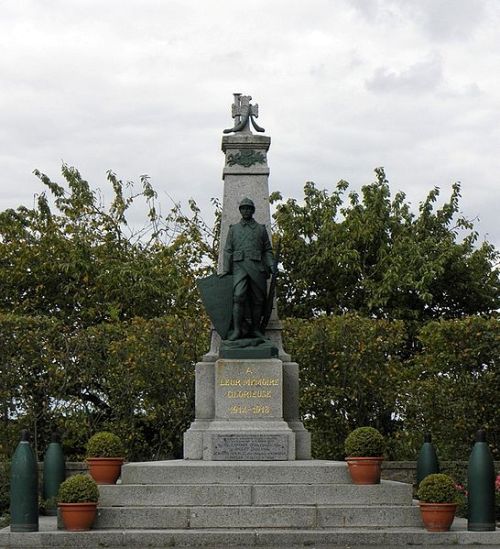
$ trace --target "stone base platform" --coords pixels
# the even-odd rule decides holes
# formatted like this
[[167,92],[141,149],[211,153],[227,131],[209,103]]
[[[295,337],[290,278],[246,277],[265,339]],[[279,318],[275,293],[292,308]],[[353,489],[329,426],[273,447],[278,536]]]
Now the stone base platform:
[[352,485],[345,462],[303,460],[262,462],[173,460],[161,462],[130,463],[123,466],[121,484],[101,486],[97,520],[92,531],[84,533],[72,533],[56,529],[56,517],[43,517],[40,533],[11,533],[8,527],[0,532],[0,547],[93,547],[262,547],[384,547],[414,545],[437,547],[480,544],[500,547],[500,532],[466,532],[466,521],[457,519],[450,533],[429,533],[422,528],[418,506],[412,499],[412,485],[391,481],[383,481],[380,485],[362,486]]
[[500,548],[500,532],[466,532],[466,519],[456,519],[449,533],[430,533],[421,528],[375,528],[355,529],[351,528],[309,529],[246,529],[226,528],[193,530],[175,529],[107,529],[73,533],[56,529],[56,517],[41,517],[39,533],[10,533],[9,528],[0,530],[0,547],[16,549],[45,549],[54,547],[100,549],[132,548],[136,549],[176,547],[202,547],[206,549],[236,548],[241,549],[257,548],[262,549],[289,549],[310,548],[317,549],[342,548],[375,549],[398,548],[413,546],[424,548],[440,549],[464,546],[470,549]]

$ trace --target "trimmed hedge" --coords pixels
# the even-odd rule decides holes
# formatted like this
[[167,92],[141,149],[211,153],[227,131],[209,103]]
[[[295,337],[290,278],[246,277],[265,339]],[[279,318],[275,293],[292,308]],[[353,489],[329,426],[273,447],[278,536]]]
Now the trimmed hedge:
[[69,332],[63,325],[42,319],[0,314],[0,341],[9,343],[0,354],[0,414],[5,410],[13,410],[0,424],[0,452],[5,460],[10,458],[18,442],[20,429],[26,428],[35,436],[37,456],[40,461],[54,429],[61,433],[65,456],[70,462],[84,459],[86,443],[92,434],[99,431],[119,432],[130,460],[164,459],[181,456],[182,448],[182,435],[191,422],[194,409],[194,366],[200,356],[208,347],[209,328],[205,317],[187,318],[178,315],[148,320],[140,318],[125,322],[106,323]]
[[347,457],[378,457],[383,456],[386,445],[383,437],[378,430],[371,427],[359,427],[350,433],[345,440],[345,453]]
[[348,434],[357,427],[370,426],[378,429],[389,441],[388,453],[391,459],[394,455],[390,439],[397,430],[403,427],[400,420],[394,415],[399,399],[399,377],[403,367],[403,354],[406,347],[406,334],[404,322],[398,321],[372,320],[355,315],[347,315],[340,317],[322,317],[311,320],[289,319],[285,321],[284,346],[300,367],[301,410],[303,414],[306,428],[312,432],[313,457],[320,459],[344,459],[344,441]]
[[[375,320],[349,314],[341,317],[322,317],[311,320],[289,319],[284,322],[284,346],[300,367],[301,410],[306,427],[312,432],[314,458],[344,459],[344,438],[358,426],[373,426],[383,434],[387,442],[387,458],[395,460],[414,459],[421,445],[423,432],[432,431],[440,460],[467,459],[476,429],[484,426],[494,458],[500,460],[500,408],[494,405],[500,393],[500,320],[475,317],[429,323],[422,327],[400,321]],[[119,433],[130,461],[180,457],[182,453],[182,435],[192,420],[194,409],[194,365],[208,348],[209,327],[205,317],[179,314],[152,319],[135,318],[129,321],[106,322],[92,327],[71,329],[51,318],[0,314],[0,417],[0,457],[7,461],[18,443],[20,430],[27,427],[35,437],[38,459],[42,457],[53,429],[61,431],[66,459],[80,461],[85,454],[85,443],[93,433],[104,430]]]
[[356,427],[368,425],[376,428],[387,438],[387,459],[398,460],[414,459],[422,443],[422,433],[433,432],[440,460],[467,460],[477,427],[484,426],[494,458],[500,460],[500,407],[495,406],[500,390],[500,320],[495,318],[467,317],[463,319],[430,322],[422,327],[399,321],[376,320],[348,314],[340,317],[322,317],[311,320],[289,319],[285,321],[284,346],[300,366],[301,409],[307,427],[312,433],[314,458],[343,459],[343,440]]
[[500,460],[500,407],[497,402],[500,391],[500,319],[492,318],[468,317],[463,319],[431,322],[421,328],[418,335],[422,349],[406,362],[404,370],[400,374],[400,393],[404,399],[398,409],[407,432],[414,433],[431,431],[435,440],[439,440],[439,452],[442,459],[467,459],[478,427],[487,431],[487,439],[495,460]]
[[79,474],[70,477],[61,483],[59,489],[57,498],[59,503],[94,503],[98,501],[99,495],[98,486],[94,479],[87,475]]
[[417,496],[420,501],[427,503],[453,503],[457,502],[458,492],[453,479],[445,474],[440,473],[436,474],[430,474],[422,480],[418,489]]
[[88,458],[92,457],[105,458],[111,458],[115,457],[120,458],[125,456],[125,450],[122,441],[116,434],[105,431],[94,434],[87,443],[86,450]]

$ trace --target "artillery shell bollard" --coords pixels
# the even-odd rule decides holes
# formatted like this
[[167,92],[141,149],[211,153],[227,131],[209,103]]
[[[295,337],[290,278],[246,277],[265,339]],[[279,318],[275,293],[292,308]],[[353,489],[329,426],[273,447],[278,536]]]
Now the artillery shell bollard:
[[468,531],[495,531],[495,476],[493,458],[486,442],[485,431],[479,430],[476,435],[476,441],[471,452],[468,465]]
[[56,499],[60,485],[65,479],[65,461],[62,448],[57,433],[53,433],[51,441],[47,449],[44,457],[43,472],[43,497],[46,501],[46,514],[50,516],[57,516],[57,504]]
[[436,452],[432,442],[431,434],[427,432],[424,436],[424,442],[418,454],[416,474],[417,486],[427,476],[431,474],[438,473],[440,472],[439,464]]
[[38,508],[38,478],[37,463],[32,449],[29,442],[29,435],[27,431],[23,430],[21,436],[21,440],[16,449],[12,458],[11,471],[10,507],[11,517],[11,532],[29,532],[38,531],[39,527]]

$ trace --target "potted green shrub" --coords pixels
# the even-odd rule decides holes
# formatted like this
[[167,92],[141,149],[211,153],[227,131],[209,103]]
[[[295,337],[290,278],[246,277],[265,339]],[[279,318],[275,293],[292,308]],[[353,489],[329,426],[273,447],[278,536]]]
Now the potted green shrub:
[[72,531],[82,531],[90,529],[95,519],[98,499],[99,494],[96,482],[87,475],[79,474],[70,477],[61,483],[58,494],[58,505],[65,529]]
[[381,467],[383,456],[386,446],[385,439],[377,429],[370,427],[360,427],[351,432],[347,437],[345,441],[345,446],[346,460],[352,480],[356,484],[380,484]]
[[120,475],[125,453],[121,439],[116,435],[110,432],[103,431],[97,433],[90,438],[87,444],[86,452],[87,458],[86,460],[88,465],[90,474],[98,484],[114,484]]
[[457,506],[458,491],[454,481],[451,477],[445,474],[431,474],[424,478],[420,484],[417,493],[422,518],[425,528],[429,531],[448,531],[454,519]]

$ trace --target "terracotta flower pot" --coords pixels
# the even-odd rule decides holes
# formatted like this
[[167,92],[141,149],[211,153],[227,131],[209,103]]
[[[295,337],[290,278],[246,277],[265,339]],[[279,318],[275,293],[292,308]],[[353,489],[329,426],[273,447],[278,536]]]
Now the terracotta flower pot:
[[356,457],[348,456],[346,460],[353,483],[359,485],[376,484],[380,484],[381,466],[383,460],[383,456],[375,457]]
[[122,458],[87,458],[87,462],[90,474],[97,484],[115,484],[120,475],[122,466],[124,459]]
[[422,520],[426,529],[432,532],[444,532],[449,530],[454,519],[457,506],[457,503],[433,503],[419,502]]
[[58,506],[60,510],[61,516],[65,529],[69,531],[85,531],[90,530],[96,517],[97,503],[59,503]]

